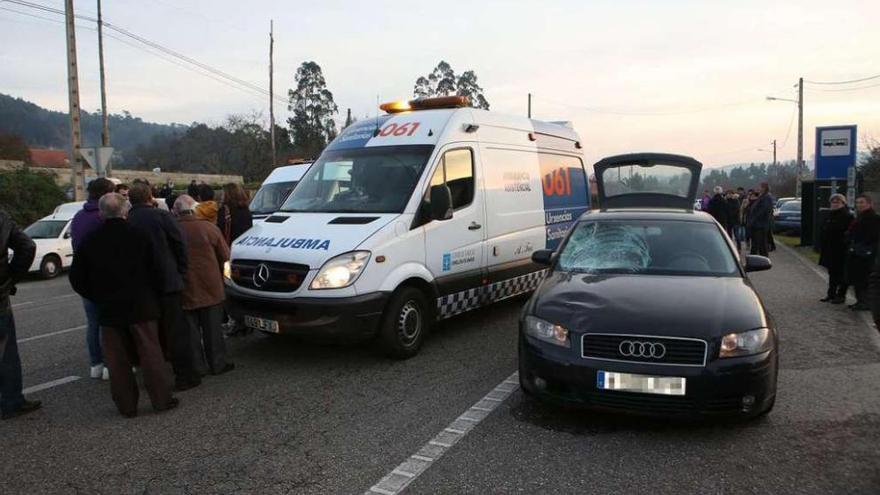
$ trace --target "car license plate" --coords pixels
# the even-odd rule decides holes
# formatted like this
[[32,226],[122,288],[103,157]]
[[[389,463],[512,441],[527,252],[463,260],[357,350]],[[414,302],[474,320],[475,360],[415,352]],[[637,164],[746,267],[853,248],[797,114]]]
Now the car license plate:
[[597,372],[597,388],[603,390],[610,390],[665,395],[684,396],[686,389],[686,379],[681,377],[657,376],[601,371]]
[[279,325],[277,321],[246,315],[244,317],[244,323],[247,327],[270,333],[279,333]]

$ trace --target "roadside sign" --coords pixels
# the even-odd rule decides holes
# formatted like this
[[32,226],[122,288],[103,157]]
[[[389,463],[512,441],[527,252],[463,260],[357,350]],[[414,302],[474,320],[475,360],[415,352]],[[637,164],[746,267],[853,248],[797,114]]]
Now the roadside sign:
[[815,157],[816,179],[830,179],[847,180],[849,176],[849,170],[855,166],[857,142],[857,125],[852,125],[817,127],[816,132]]
[[103,175],[106,171],[106,167],[113,153],[114,149],[113,147],[97,147],[95,148],[80,148],[80,153],[82,157],[88,164],[92,168],[100,175]]

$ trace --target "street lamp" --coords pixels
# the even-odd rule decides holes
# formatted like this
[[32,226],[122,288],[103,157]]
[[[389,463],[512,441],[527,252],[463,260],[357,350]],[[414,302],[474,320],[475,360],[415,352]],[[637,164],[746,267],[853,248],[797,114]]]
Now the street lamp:
[[797,104],[798,112],[798,136],[797,159],[797,168],[798,172],[796,196],[801,197],[801,181],[804,169],[803,154],[803,78],[799,78],[798,84],[794,86],[798,88],[798,100],[769,96],[766,97],[767,101],[783,101]]

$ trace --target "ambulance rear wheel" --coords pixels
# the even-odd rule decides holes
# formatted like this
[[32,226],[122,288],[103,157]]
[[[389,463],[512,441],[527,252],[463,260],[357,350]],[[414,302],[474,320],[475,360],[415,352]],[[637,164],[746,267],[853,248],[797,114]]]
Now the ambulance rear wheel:
[[425,295],[418,289],[410,287],[404,287],[393,294],[383,315],[378,336],[379,349],[388,356],[397,359],[408,359],[418,353],[431,323],[431,316]]

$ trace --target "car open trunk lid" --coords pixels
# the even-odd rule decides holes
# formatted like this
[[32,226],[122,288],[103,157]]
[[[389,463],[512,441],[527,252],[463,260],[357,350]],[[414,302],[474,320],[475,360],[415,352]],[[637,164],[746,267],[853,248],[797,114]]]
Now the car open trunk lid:
[[687,156],[661,153],[636,153],[613,156],[605,158],[594,165],[595,174],[597,183],[599,207],[603,209],[628,208],[671,208],[692,209],[699,186],[702,164],[696,160]]

